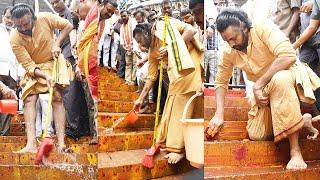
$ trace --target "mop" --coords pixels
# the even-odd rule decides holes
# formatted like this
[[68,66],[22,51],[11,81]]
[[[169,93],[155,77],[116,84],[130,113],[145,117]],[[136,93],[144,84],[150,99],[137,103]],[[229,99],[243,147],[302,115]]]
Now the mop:
[[[45,116],[45,127],[44,132],[42,135],[43,140],[41,143],[36,156],[35,161],[35,165],[38,165],[43,162],[42,161],[44,156],[47,157],[49,156],[51,151],[52,151],[54,143],[53,144],[53,139],[50,137],[46,137],[48,133],[48,127],[51,122],[49,118],[51,115],[52,117],[52,107],[53,91],[53,87],[50,87],[49,90],[49,94],[48,107],[47,112]],[[57,60],[58,59],[54,58],[53,69],[52,74],[52,78],[53,76],[55,81],[57,78]]]
[[[147,152],[142,162],[143,166],[147,167],[148,168],[153,168],[154,166],[154,156],[159,153],[160,153],[160,144],[156,144],[157,127],[158,125],[160,109],[161,92],[162,88],[163,70],[163,61],[164,60],[160,59],[160,68],[159,79],[158,94],[157,99],[156,112],[154,128],[153,139],[153,144],[151,148],[147,150]],[[164,35],[162,43],[162,47],[165,47],[166,45],[166,32],[169,20],[167,15],[165,15],[164,18],[164,28],[163,35]]]

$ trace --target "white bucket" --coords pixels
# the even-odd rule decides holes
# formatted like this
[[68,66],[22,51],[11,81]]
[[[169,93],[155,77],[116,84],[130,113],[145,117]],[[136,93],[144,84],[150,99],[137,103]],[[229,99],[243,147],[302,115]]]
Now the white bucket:
[[186,115],[188,111],[190,105],[195,98],[202,95],[202,93],[197,93],[190,98],[186,104],[185,108],[184,109],[182,119],[180,120],[183,124],[183,131],[185,147],[187,161],[188,159],[193,167],[199,168],[202,168],[204,164],[204,119],[186,119]]

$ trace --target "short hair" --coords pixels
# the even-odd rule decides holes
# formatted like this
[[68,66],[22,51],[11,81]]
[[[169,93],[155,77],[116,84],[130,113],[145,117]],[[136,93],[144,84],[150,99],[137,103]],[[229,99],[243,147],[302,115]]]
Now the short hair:
[[168,4],[172,5],[171,4],[171,1],[169,0],[163,0],[161,3],[161,7],[163,7],[163,5]]
[[120,14],[127,12],[125,13],[130,14],[128,10],[124,9],[120,11]]
[[216,21],[217,26],[217,30],[220,32],[224,32],[229,26],[236,26],[240,27],[241,22],[244,23],[246,28],[251,28],[252,24],[248,17],[248,16],[243,10],[236,8],[224,8],[218,15]]
[[152,11],[153,12],[150,12],[147,18],[147,20],[149,23],[152,16],[157,15],[156,13]]
[[113,0],[103,0],[102,2],[105,6],[106,4],[110,4],[114,7],[117,8],[118,6],[117,1]]
[[189,9],[191,9],[195,8],[195,6],[199,3],[200,3],[204,4],[204,0],[189,0]]
[[20,3],[16,5],[10,10],[12,11],[10,11],[13,18],[17,18],[17,19],[22,17],[28,14],[32,16],[33,19],[35,19],[35,15],[33,10],[29,5],[22,3]]
[[136,16],[139,12],[143,18],[145,15],[146,14],[142,11],[138,10],[134,12],[133,15]]
[[4,9],[3,14],[4,15],[8,12],[6,11],[11,11],[13,7],[12,6],[8,6]]
[[187,15],[188,14],[192,14],[191,10],[187,8],[185,9],[183,9],[180,13],[180,15],[181,17]]

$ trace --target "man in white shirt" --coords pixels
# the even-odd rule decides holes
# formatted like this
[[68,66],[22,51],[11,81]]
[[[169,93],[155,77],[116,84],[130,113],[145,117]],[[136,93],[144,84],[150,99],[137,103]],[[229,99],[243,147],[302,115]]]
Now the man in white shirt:
[[[10,43],[10,32],[13,27],[13,22],[11,19],[11,15],[10,10],[13,8],[9,6],[9,7],[5,8],[4,12],[2,16],[2,22],[0,25],[0,55],[1,53],[0,60],[0,81],[1,81],[7,86],[11,89],[15,91],[17,88],[17,83],[22,75],[22,73],[18,73],[18,72],[22,72],[22,68],[20,67],[12,50]],[[13,116],[6,114],[0,114],[0,135],[8,135],[9,131],[11,118]]]
[[135,84],[136,76],[136,58],[134,53],[133,52],[133,39],[134,41],[133,34],[133,30],[134,30],[137,23],[134,18],[131,18],[130,15],[129,11],[125,10],[122,10],[120,14],[121,14],[121,18],[123,22],[123,23],[120,29],[120,45],[124,48],[126,52],[125,57],[126,64],[125,73],[125,78],[126,84],[130,85],[134,85]]

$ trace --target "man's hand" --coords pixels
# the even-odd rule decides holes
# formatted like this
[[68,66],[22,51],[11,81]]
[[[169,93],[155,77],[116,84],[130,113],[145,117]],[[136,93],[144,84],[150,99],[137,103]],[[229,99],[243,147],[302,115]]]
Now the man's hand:
[[53,57],[58,58],[61,52],[61,48],[57,46],[53,45],[51,52],[52,52]]
[[6,99],[11,99],[18,100],[18,99],[14,90],[7,88],[6,87],[3,91],[3,98]]
[[161,47],[159,50],[160,58],[163,59],[165,57],[167,57],[168,51],[167,52],[167,47],[165,46],[166,47]]
[[212,138],[218,133],[222,126],[224,122],[223,114],[217,114],[217,112],[211,120],[210,119],[209,126],[206,128],[205,133],[207,138]]
[[54,87],[55,83],[53,78],[52,77],[47,75],[46,78],[47,84],[49,88],[52,87]]
[[310,1],[303,3],[300,8],[300,12],[305,13],[311,12],[313,7],[313,1]]
[[134,105],[133,109],[137,112],[139,112],[141,107],[143,103],[143,99],[142,101],[139,97],[134,103]]
[[75,76],[78,81],[82,81],[82,73],[78,65],[77,67],[76,65],[75,70]]
[[264,88],[260,87],[255,83],[253,87],[253,91],[256,101],[259,105],[266,106],[269,104],[269,97],[265,96],[264,97],[263,89]]

